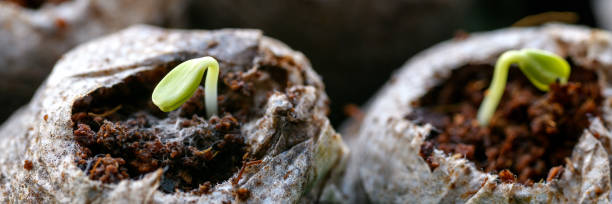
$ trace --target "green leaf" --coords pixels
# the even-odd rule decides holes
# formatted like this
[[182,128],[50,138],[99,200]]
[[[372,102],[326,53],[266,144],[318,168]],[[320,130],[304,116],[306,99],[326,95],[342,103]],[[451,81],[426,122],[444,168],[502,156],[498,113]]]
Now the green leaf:
[[206,111],[209,116],[217,114],[217,83],[219,71],[218,63],[213,57],[203,57],[201,58],[191,59],[180,64],[169,72],[158,84],[155,88],[152,95],[152,100],[155,105],[159,107],[161,111],[168,112],[177,109],[190,98],[191,98],[197,89],[206,70],[208,69],[207,77],[205,83],[205,97]]
[[549,85],[558,81],[561,84],[567,83],[571,71],[568,62],[561,57],[553,53],[542,50],[532,49],[523,49],[519,51],[514,50],[508,51],[502,54],[496,63],[493,78],[487,94],[484,99],[479,109],[477,118],[481,126],[487,126],[496,109],[502,97],[506,84],[509,69],[512,64],[517,64],[522,73],[527,77],[534,86],[540,90],[545,91],[549,91]]
[[560,83],[565,84],[569,78],[570,72],[570,67],[567,61],[555,54],[546,51],[533,49],[525,49],[521,51],[524,60],[519,62],[519,67],[523,73],[537,88],[543,91],[548,91],[549,85],[559,80]]

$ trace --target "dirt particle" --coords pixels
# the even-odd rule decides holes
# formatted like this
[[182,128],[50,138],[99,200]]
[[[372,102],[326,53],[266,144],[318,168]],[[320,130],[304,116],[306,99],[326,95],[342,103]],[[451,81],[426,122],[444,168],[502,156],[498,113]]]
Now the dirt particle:
[[67,22],[62,18],[55,18],[55,21],[54,22],[57,28],[62,29],[66,29],[68,26]]
[[284,180],[286,180],[292,172],[292,170],[289,170],[283,177]]
[[475,146],[474,145],[458,144],[456,147],[456,153],[468,159],[474,159],[475,150]]
[[210,194],[212,189],[212,184],[208,181],[207,181],[202,184],[201,184],[196,192],[193,192],[197,195],[208,194]]
[[25,160],[24,163],[23,168],[24,166],[24,169],[28,170],[28,171],[33,169],[33,163],[29,160]]
[[422,158],[424,158],[430,168],[431,171],[435,170],[439,165],[439,163],[434,160],[433,155],[434,148],[434,144],[428,141],[425,141],[421,147],[420,151],[419,153]]
[[547,182],[551,182],[554,179],[559,179],[563,172],[563,167],[561,166],[557,166],[552,168],[551,168],[549,172],[546,180]]
[[467,39],[470,35],[469,33],[464,30],[458,30],[454,32],[454,35],[453,40],[460,41]]
[[[234,178],[232,179],[232,183],[233,185],[237,185],[240,180],[241,179],[243,174],[248,167],[262,163],[262,160],[257,160],[255,161],[251,161],[249,162],[243,161],[243,164],[240,170],[239,171],[238,175]],[[266,167],[268,167],[267,165]]]
[[487,182],[488,181],[488,177],[485,177],[485,178],[481,184],[480,188],[481,186],[481,188],[484,187],[484,186]]
[[533,180],[529,179],[525,182],[524,181],[524,185],[531,187],[533,186],[534,182]]
[[46,113],[43,117],[44,121],[47,121],[48,120],[48,116]]
[[471,174],[471,169],[469,167],[465,167],[464,170],[464,174],[467,175]]
[[513,173],[508,170],[502,170],[498,175],[501,181],[501,182],[506,183],[515,183],[516,181],[516,177]]
[[244,188],[239,188],[236,192],[236,194],[238,198],[238,199],[243,200],[243,201],[248,199],[250,196],[250,191],[248,189]]
[[124,159],[118,158],[114,158],[107,154],[103,157],[99,157],[94,161],[94,165],[89,171],[89,178],[93,180],[99,180],[105,183],[115,183],[121,180],[128,178],[129,176],[127,172],[127,168],[124,167],[125,163]]
[[209,49],[214,48],[217,46],[218,46],[219,43],[217,41],[211,40],[213,41],[209,41],[207,45],[207,46]]
[[598,132],[593,132],[593,136],[597,139],[600,139],[601,137],[600,133]]
[[415,101],[411,101],[410,104],[411,107],[418,107],[420,105],[418,100],[413,100]]
[[348,104],[344,106],[344,114],[356,120],[360,120],[363,119],[364,115],[364,114],[359,107],[355,104]]
[[597,186],[595,186],[594,191],[595,195],[598,196],[599,196],[604,193],[604,191],[601,187]]
[[468,191],[463,194],[461,196],[462,199],[466,199],[466,200],[478,192],[479,191]]

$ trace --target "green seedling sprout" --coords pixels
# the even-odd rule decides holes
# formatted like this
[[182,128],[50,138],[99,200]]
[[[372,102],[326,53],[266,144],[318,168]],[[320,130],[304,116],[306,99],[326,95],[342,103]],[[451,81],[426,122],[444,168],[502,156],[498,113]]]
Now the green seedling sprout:
[[567,83],[570,73],[570,67],[567,61],[561,57],[553,53],[541,50],[533,49],[524,49],[520,50],[514,50],[508,51],[502,54],[496,63],[492,81],[481,105],[478,111],[477,119],[481,126],[487,126],[495,111],[503,94],[506,85],[509,69],[512,64],[516,64],[522,72],[536,88],[542,91],[548,91],[550,84],[557,82],[563,84]]
[[219,72],[219,67],[218,62],[213,58],[209,56],[205,57],[193,59],[183,62],[170,71],[157,85],[152,94],[152,100],[155,105],[159,107],[161,111],[168,112],[177,109],[190,98],[191,98],[197,89],[206,70],[208,70],[205,82],[205,95],[204,99],[207,116],[209,117],[217,114],[217,83]]

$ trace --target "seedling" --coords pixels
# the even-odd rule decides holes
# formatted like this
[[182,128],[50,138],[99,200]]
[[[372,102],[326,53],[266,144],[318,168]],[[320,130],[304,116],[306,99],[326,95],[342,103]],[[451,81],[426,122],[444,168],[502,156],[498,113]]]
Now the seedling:
[[495,111],[503,94],[506,85],[509,69],[512,64],[516,64],[522,72],[536,88],[542,91],[548,91],[550,84],[557,82],[563,84],[567,83],[570,73],[570,67],[567,61],[561,57],[553,53],[541,50],[533,49],[524,49],[520,50],[514,50],[508,51],[502,54],[496,63],[493,78],[482,103],[478,111],[477,119],[481,126],[487,126]]
[[176,109],[186,102],[190,98],[191,98],[197,89],[206,70],[208,70],[205,82],[205,94],[204,99],[207,116],[209,117],[217,114],[217,83],[219,72],[219,67],[218,62],[213,58],[208,56],[189,60],[180,64],[170,71],[158,84],[153,91],[152,98],[153,103],[163,111],[168,112]]

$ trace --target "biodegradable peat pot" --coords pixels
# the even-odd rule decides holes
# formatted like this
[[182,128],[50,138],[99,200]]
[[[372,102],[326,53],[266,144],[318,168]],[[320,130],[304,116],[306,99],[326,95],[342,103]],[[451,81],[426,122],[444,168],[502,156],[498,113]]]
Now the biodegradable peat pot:
[[[65,52],[78,44],[106,34],[118,31],[133,24],[142,23],[177,26],[183,21],[181,13],[187,1],[182,0],[174,1],[155,0],[141,1],[106,0],[59,0],[21,1],[9,0],[0,2],[0,46],[2,50],[0,54],[0,102],[3,106],[0,110],[0,121],[4,121],[7,117],[19,107],[27,103],[36,89],[50,72],[53,65]],[[27,2],[28,5],[20,6],[11,2]]]
[[[264,36],[257,30],[228,30],[206,31],[167,30],[146,26],[135,26],[118,33],[82,45],[68,53],[60,60],[46,81],[37,92],[30,104],[18,111],[0,128],[0,200],[6,202],[47,202],[106,203],[110,202],[141,203],[181,203],[190,202],[213,203],[245,201],[257,203],[266,201],[295,202],[326,178],[327,173],[347,152],[341,138],[330,125],[326,116],[328,100],[321,80],[312,69],[307,59],[300,53],[292,50],[280,42]],[[220,117],[204,118],[203,91],[197,91],[191,99],[177,110],[169,113],[160,112],[150,101],[152,89],[170,69],[185,60],[206,55],[216,58],[220,63],[220,79],[219,97]]]
[[[612,150],[612,136],[607,128],[612,124],[612,111],[609,107],[612,88],[608,79],[612,74],[612,36],[606,32],[582,27],[555,24],[532,28],[512,28],[472,35],[465,39],[455,39],[430,48],[408,61],[372,99],[366,109],[362,120],[352,122],[344,128],[345,138],[353,151],[342,177],[335,183],[326,187],[324,200],[351,198],[347,202],[362,202],[364,198],[377,203],[523,203],[571,203],[610,202],[610,154]],[[536,48],[551,51],[569,60],[573,69],[569,84],[564,86],[554,85],[550,92],[537,91],[516,68],[512,69],[503,99],[489,127],[483,128],[474,122],[474,114],[488,85],[495,61],[503,51],[522,48]]]

